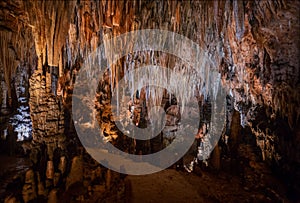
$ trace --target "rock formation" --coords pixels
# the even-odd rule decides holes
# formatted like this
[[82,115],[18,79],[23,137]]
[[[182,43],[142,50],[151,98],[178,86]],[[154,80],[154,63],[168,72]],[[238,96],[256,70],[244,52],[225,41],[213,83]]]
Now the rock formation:
[[[58,184],[65,184],[68,195],[82,200],[84,194],[76,194],[76,187],[101,194],[113,184],[115,176],[109,171],[102,172],[96,163],[94,169],[85,171],[82,162],[90,162],[82,157],[85,153],[81,152],[72,121],[72,95],[77,74],[88,55],[97,49],[104,39],[110,39],[126,32],[143,29],[157,29],[168,30],[187,37],[195,42],[213,59],[215,68],[221,75],[222,85],[228,93],[227,117],[226,124],[219,147],[214,153],[212,163],[218,169],[222,168],[220,157],[228,147],[231,154],[245,150],[239,144],[243,138],[240,125],[255,136],[255,143],[260,149],[260,157],[270,165],[277,167],[279,173],[287,176],[292,188],[299,191],[297,183],[300,179],[299,167],[300,161],[299,133],[300,95],[299,47],[300,43],[299,14],[300,2],[283,0],[249,1],[228,0],[224,1],[145,1],[141,0],[101,1],[88,1],[4,1],[0,2],[0,44],[2,48],[0,55],[0,98],[1,114],[6,108],[16,110],[13,100],[17,98],[16,88],[20,82],[17,68],[27,73],[29,101],[34,148],[31,154],[35,171],[31,170],[27,171],[22,195],[25,203],[42,196],[52,202],[58,201]],[[135,64],[147,64],[151,63],[173,68],[183,66],[183,62],[177,58],[164,53],[149,51],[145,53],[131,53],[110,67],[109,71],[100,82],[96,97],[97,118],[106,138],[124,150],[134,154],[135,141],[127,138],[114,126],[110,103],[112,90],[127,70]],[[173,127],[179,118],[172,106],[171,98],[164,94],[162,106],[167,110],[168,124]],[[142,97],[134,103],[133,116],[139,124],[147,110]],[[151,148],[151,143],[145,142],[142,149]],[[203,107],[204,98],[198,99],[199,105]],[[157,152],[162,146],[155,145]]]

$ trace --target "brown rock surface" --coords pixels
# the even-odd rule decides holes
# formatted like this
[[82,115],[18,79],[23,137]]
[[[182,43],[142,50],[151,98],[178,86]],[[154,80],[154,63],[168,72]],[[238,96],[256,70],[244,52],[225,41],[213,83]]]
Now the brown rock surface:
[[[103,41],[129,31],[141,29],[153,28],[169,30],[185,36],[197,43],[213,59],[215,66],[222,75],[222,83],[232,101],[232,105],[236,111],[227,115],[227,126],[236,126],[227,134],[231,151],[239,152],[245,145],[239,145],[242,138],[239,123],[243,126],[249,126],[256,139],[256,145],[260,148],[261,158],[290,178],[286,181],[298,185],[300,179],[299,168],[300,160],[299,139],[300,93],[299,48],[300,44],[299,13],[300,2],[286,0],[244,1],[143,1],[139,0],[111,1],[0,1],[0,45],[2,49],[0,56],[0,105],[14,109],[15,90],[19,80],[18,71],[27,70],[26,82],[30,76],[28,91],[30,95],[29,102],[33,131],[33,141],[36,145],[32,158],[34,165],[42,171],[40,183],[47,177],[53,179],[54,174],[59,170],[69,186],[77,181],[83,181],[82,165],[76,150],[72,151],[74,129],[72,124],[71,99],[77,73],[87,56],[99,46]],[[182,67],[182,61],[167,54],[149,51],[145,53],[133,53],[123,58],[110,68],[111,80],[107,74],[100,83],[96,105],[100,126],[108,140],[125,148],[134,153],[134,142],[123,137],[114,125],[110,106],[111,90],[124,73],[124,68],[134,64],[149,65],[151,57],[155,64],[172,67]],[[36,198],[36,191],[29,182],[24,185],[23,194],[25,202]],[[146,112],[141,99],[135,103],[134,118],[139,123],[142,114]],[[54,154],[61,150],[66,150],[68,144],[70,157],[59,154],[59,160],[57,165]],[[55,202],[56,190],[52,190],[48,196]],[[172,120],[170,111],[168,122],[173,124],[178,121]],[[96,190],[102,190],[102,183],[101,186],[95,186]],[[52,162],[51,167],[46,164]],[[188,47],[179,47],[183,50]],[[218,158],[215,164],[219,165]],[[68,160],[72,160],[71,166]]]

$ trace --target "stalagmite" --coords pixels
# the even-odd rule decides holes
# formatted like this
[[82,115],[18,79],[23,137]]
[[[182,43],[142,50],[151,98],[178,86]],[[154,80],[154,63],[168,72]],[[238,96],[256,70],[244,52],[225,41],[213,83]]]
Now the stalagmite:
[[[199,156],[203,161],[203,169],[209,163],[218,170],[226,167],[235,170],[239,167],[244,190],[236,195],[224,195],[226,184],[218,195],[202,195],[204,203],[207,197],[224,202],[257,201],[289,202],[285,199],[287,195],[297,200],[299,191],[299,120],[300,116],[299,61],[299,1],[241,1],[176,1],[111,0],[95,1],[13,1],[5,0],[0,2],[0,45],[2,49],[0,55],[0,151],[5,154],[7,141],[11,144],[9,151],[18,151],[22,145],[32,161],[32,169],[13,181],[18,182],[18,191],[12,190],[15,185],[6,188],[11,190],[6,201],[32,202],[38,201],[47,202],[88,201],[94,198],[104,202],[118,202],[124,190],[122,183],[111,170],[100,170],[101,174],[91,178],[91,171],[99,167],[81,146],[77,125],[83,127],[82,132],[89,137],[93,128],[100,131],[89,144],[105,150],[110,143],[124,153],[138,154],[142,163],[144,155],[160,145],[171,146],[180,128],[184,117],[189,119],[188,125],[195,121],[191,137],[203,123],[208,128],[199,148]],[[157,123],[165,124],[160,117],[163,109],[165,111],[166,125],[154,140],[138,141],[138,134],[129,128],[125,131],[115,123],[124,121],[124,127],[146,128],[154,136]],[[265,163],[285,179],[287,189],[275,190],[273,181],[266,181],[271,174],[265,168]],[[219,109],[219,95],[231,98],[226,112]],[[227,131],[222,134],[222,140],[212,140],[224,125]],[[128,32],[140,33],[122,38],[119,42],[118,37]],[[170,37],[166,32],[159,36],[164,30],[178,34]],[[83,88],[80,95],[75,94],[78,86]],[[80,108],[74,108],[74,101],[80,103]],[[116,199],[105,200],[111,193]],[[232,164],[233,159],[237,160],[238,167]],[[250,199],[231,199],[244,196]],[[167,50],[157,50],[158,45],[162,47]],[[226,115],[226,122],[219,122]],[[200,114],[201,119],[192,119]],[[4,175],[3,182],[10,178]],[[193,184],[195,190],[200,184]],[[210,190],[199,189],[203,193]],[[220,110],[220,115],[213,114]],[[215,145],[214,153],[210,154]],[[78,193],[74,188],[81,189]],[[195,168],[197,163],[193,160]]]

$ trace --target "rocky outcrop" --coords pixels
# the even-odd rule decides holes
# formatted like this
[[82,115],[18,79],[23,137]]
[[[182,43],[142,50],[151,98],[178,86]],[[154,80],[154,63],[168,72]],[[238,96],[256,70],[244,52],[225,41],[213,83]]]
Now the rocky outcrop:
[[[29,102],[31,114],[31,118],[33,125],[33,141],[39,143],[45,142],[48,146],[52,145],[52,149],[55,146],[63,148],[64,147],[60,145],[65,141],[64,128],[64,117],[63,108],[58,98],[57,98],[52,94],[47,91],[46,83],[46,79],[44,75],[40,71],[36,71],[33,75],[30,80],[30,98]],[[52,150],[52,155],[54,148]]]

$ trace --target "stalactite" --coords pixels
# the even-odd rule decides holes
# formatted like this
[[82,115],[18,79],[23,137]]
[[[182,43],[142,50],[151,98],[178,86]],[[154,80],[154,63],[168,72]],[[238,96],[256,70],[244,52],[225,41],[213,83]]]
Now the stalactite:
[[243,1],[240,1],[237,0],[233,1],[234,21],[235,19],[236,29],[236,36],[238,40],[242,40],[240,39],[243,37],[244,31],[244,8]]
[[[189,38],[199,45],[204,51],[192,57],[198,57],[202,62],[195,67],[183,66],[184,62],[167,54],[151,50],[132,53],[135,38],[125,39],[120,46],[127,47],[128,54],[114,64],[112,63],[117,56],[107,56],[110,69],[101,87],[104,91],[98,93],[100,109],[109,103],[113,88],[119,88],[121,95],[117,94],[117,112],[128,95],[138,103],[138,98],[145,97],[149,105],[161,105],[166,96],[166,90],[145,86],[141,81],[151,81],[159,86],[166,86],[170,89],[168,99],[172,103],[172,97],[177,97],[181,112],[192,96],[201,95],[206,99],[215,99],[220,88],[217,84],[220,80],[233,98],[235,109],[239,111],[240,116],[234,115],[233,125],[248,125],[257,137],[257,145],[261,147],[264,160],[277,159],[277,151],[283,154],[288,154],[289,149],[283,148],[277,149],[279,144],[274,141],[279,136],[272,133],[272,126],[288,129],[295,129],[299,122],[299,53],[298,49],[299,41],[295,36],[299,36],[299,2],[279,1],[157,1],[147,2],[138,0],[134,1],[74,1],[66,2],[54,1],[18,1],[18,5],[9,10],[4,6],[11,5],[10,1],[1,4],[5,11],[0,13],[8,23],[1,21],[0,44],[2,48],[0,59],[5,85],[0,87],[5,96],[11,98],[15,87],[19,81],[12,85],[12,80],[16,75],[16,67],[30,66],[35,68],[35,51],[38,58],[37,71],[31,80],[31,112],[41,116],[32,115],[35,135],[34,141],[44,136],[52,140],[50,135],[57,139],[60,135],[48,128],[44,118],[54,116],[56,120],[52,127],[63,134],[63,118],[60,107],[56,102],[60,99],[68,107],[76,76],[85,60],[89,65],[86,73],[88,78],[95,75],[94,64],[100,64],[106,53],[113,53],[118,50],[110,50],[117,44],[105,44],[105,52],[97,53],[98,46],[106,39],[110,39],[126,32],[148,28],[156,28],[173,31]],[[43,76],[42,69],[48,65],[52,68],[59,66],[59,91],[58,98],[44,91],[46,83],[49,89],[51,82],[51,75]],[[261,119],[264,125],[252,121],[251,111],[250,106],[267,108],[266,118]],[[152,69],[135,76],[133,71],[144,65],[152,65]],[[113,125],[102,122],[102,126],[113,134],[111,140],[115,142],[116,132],[111,129]],[[175,48],[188,58],[191,54],[178,42]],[[118,85],[124,73],[128,91]],[[286,155],[286,162],[297,162],[297,155],[293,157]],[[161,45],[168,39],[172,46],[176,40],[162,38],[158,41]],[[42,111],[59,112],[57,116],[40,112],[40,106]],[[214,129],[214,122],[210,122],[211,134],[217,133]],[[222,73],[222,78],[211,72],[218,69]],[[166,71],[158,72],[158,66],[167,67]],[[95,59],[87,58],[92,52],[97,55]],[[49,102],[56,109],[44,107]],[[210,148],[212,143],[207,142],[206,149]],[[235,135],[229,139],[236,140],[238,135]],[[94,77],[90,83],[97,83]],[[280,126],[287,122],[289,126]],[[182,81],[181,87],[177,81]]]

